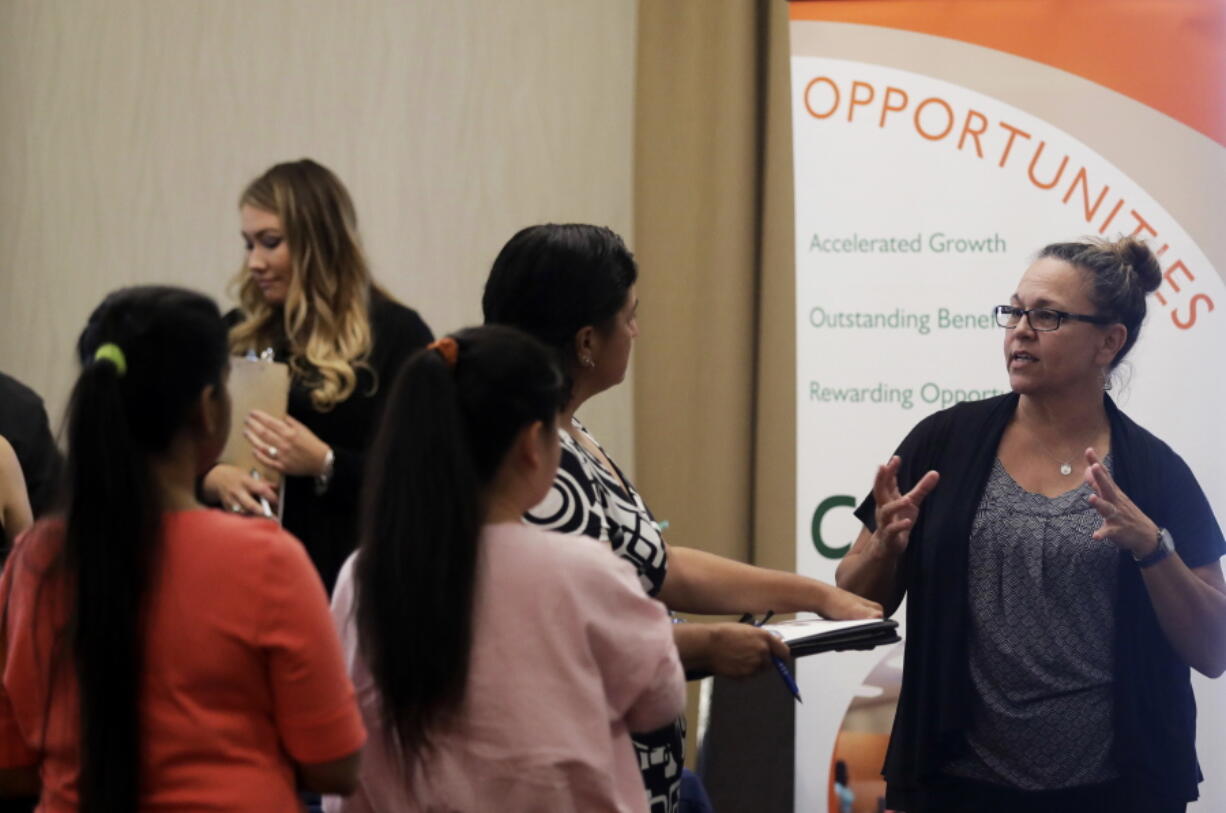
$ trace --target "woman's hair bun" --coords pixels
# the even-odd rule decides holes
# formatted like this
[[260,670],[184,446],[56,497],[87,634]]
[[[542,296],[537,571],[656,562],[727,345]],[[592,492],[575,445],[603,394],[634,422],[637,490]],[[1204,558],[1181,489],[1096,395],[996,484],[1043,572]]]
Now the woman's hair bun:
[[1163,279],[1158,259],[1146,243],[1133,237],[1123,237],[1114,241],[1093,237],[1080,241],[1049,244],[1039,252],[1038,258],[1054,258],[1070,263],[1083,273],[1088,284],[1088,293],[1098,316],[1125,325],[1128,336],[1110,366],[1113,370],[1125,357],[1137,339],[1146,314],[1146,297],[1159,287]]
[[1162,273],[1160,265],[1155,255],[1146,243],[1133,237],[1126,237],[1116,241],[1113,247],[1120,257],[1122,264],[1135,275],[1136,280],[1145,294],[1153,293],[1159,287],[1162,281]]

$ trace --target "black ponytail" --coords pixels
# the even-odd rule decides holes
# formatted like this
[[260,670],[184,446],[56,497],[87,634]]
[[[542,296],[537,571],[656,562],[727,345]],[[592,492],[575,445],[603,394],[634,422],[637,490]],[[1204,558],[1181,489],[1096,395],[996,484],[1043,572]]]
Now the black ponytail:
[[507,327],[482,327],[454,334],[454,355],[449,348],[420,350],[405,363],[392,388],[370,462],[363,528],[355,575],[356,619],[361,650],[380,692],[385,735],[410,757],[429,747],[430,733],[461,707],[467,683],[479,536],[485,518],[484,494],[520,430],[540,420],[550,429],[566,397],[562,376],[549,349],[521,332]]
[[84,813],[138,809],[139,805],[141,750],[139,709],[145,656],[142,617],[151,574],[156,562],[162,510],[156,485],[151,479],[150,456],[165,451],[185,424],[192,407],[206,386],[220,387],[227,356],[226,331],[215,303],[199,294],[167,287],[140,287],[114,292],[95,310],[77,344],[82,368],[68,410],[67,509],[63,557],[74,597],[66,633],[79,688],[81,761],[79,785],[80,809]]

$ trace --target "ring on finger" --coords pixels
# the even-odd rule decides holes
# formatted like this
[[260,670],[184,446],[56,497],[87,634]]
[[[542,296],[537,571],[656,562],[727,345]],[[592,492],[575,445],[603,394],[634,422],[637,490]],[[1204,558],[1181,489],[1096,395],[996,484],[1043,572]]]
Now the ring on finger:
[[277,447],[273,446],[269,446],[267,450],[268,457],[275,459],[278,455],[278,451]]
[[242,506],[237,503],[230,505],[230,511],[234,513],[242,513],[243,511]]

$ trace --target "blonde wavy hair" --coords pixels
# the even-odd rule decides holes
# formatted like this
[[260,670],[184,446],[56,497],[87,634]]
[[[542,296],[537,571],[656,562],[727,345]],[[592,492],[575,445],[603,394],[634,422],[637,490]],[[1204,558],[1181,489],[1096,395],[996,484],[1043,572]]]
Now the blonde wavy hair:
[[372,290],[376,290],[359,238],[355,211],[349,192],[333,172],[308,158],[275,165],[248,185],[238,202],[279,216],[291,256],[292,274],[284,306],[267,305],[245,263],[229,285],[246,318],[229,331],[230,352],[242,354],[286,342],[289,349],[289,364],[293,375],[310,389],[311,402],[318,411],[328,411],[354,393],[360,367],[372,371],[367,362],[373,343],[368,311]]

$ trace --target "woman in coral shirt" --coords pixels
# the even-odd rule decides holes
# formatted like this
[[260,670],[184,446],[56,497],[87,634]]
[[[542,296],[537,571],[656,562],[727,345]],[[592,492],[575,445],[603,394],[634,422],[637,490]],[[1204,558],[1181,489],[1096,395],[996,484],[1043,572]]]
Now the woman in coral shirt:
[[323,587],[300,543],[272,523],[205,509],[195,501],[195,479],[213,463],[229,428],[226,328],[213,301],[175,288],[145,287],[113,293],[94,311],[77,345],[82,365],[69,412],[67,509],[64,517],[39,523],[18,541],[0,582],[4,668],[0,705],[0,790],[12,794],[41,793],[40,811],[298,811],[297,783],[320,791],[345,792],[353,788],[364,732],[330,623]]

